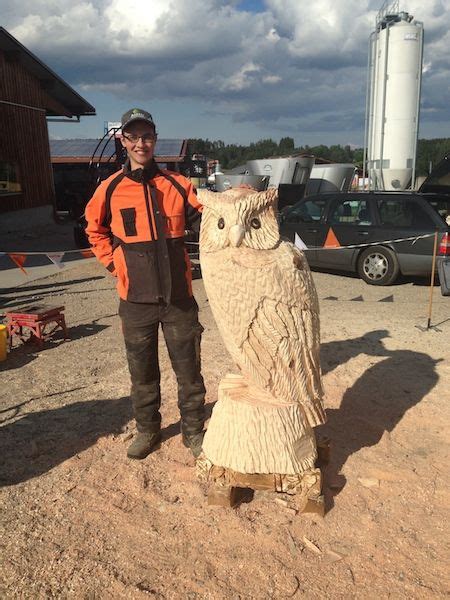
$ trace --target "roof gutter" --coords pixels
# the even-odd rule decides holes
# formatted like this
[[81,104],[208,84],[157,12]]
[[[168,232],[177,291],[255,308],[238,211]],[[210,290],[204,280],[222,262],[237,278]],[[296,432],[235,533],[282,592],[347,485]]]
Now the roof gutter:
[[[18,103],[0,100],[0,104],[3,104],[15,107],[27,109],[45,113],[47,112],[46,109]],[[80,116],[77,116],[73,118],[58,118],[46,117],[47,122],[54,123],[52,122],[75,123],[80,123]]]
[[0,104],[3,104],[12,106],[17,107],[24,108],[37,111],[46,113],[46,110],[42,108],[23,104],[0,100]]
[[75,118],[60,118],[46,117],[47,122],[50,123],[62,122],[63,123],[79,123],[80,121],[80,116],[76,116]]

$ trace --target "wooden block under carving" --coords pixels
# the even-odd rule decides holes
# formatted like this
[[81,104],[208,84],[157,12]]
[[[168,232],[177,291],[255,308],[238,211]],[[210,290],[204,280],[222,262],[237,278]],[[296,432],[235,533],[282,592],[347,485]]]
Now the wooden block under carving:
[[325,514],[325,509],[324,496],[320,495],[315,498],[308,498],[305,505],[303,507],[300,512],[305,513],[310,513],[317,514],[323,518]]
[[209,490],[208,495],[208,505],[217,506],[230,507],[234,507],[236,503],[236,491],[234,487],[228,486],[212,485]]
[[211,472],[212,479],[226,474],[227,479],[227,483],[230,483],[232,487],[248,488],[255,490],[276,490],[276,485],[275,476],[272,474],[249,474],[241,473],[220,467],[213,466]]

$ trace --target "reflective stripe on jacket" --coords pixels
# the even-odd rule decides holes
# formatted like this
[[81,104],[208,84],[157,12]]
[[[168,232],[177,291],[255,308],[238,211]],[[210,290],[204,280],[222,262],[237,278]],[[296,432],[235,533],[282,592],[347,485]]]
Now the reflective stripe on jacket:
[[178,173],[159,169],[154,162],[148,169],[124,170],[114,174],[99,185],[86,207],[85,214],[87,222],[86,233],[95,255],[112,274],[117,276],[117,289],[120,297],[131,302],[150,303],[163,301],[167,303],[185,299],[192,295],[190,262],[184,244],[185,228],[199,229],[201,206],[197,199],[195,189],[189,180]]

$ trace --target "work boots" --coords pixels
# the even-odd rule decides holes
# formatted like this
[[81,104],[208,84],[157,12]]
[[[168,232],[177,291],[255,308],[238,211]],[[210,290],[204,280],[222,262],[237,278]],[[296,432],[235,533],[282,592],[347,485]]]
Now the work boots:
[[199,457],[202,451],[202,446],[203,440],[205,433],[204,431],[196,434],[192,434],[188,435],[189,434],[182,433],[182,439],[184,446],[190,449],[194,457],[197,458]]
[[[154,450],[161,440],[161,433],[159,432],[154,433],[138,432],[136,437],[127,450],[127,457],[133,459],[144,459]],[[182,433],[182,439],[184,446],[190,449],[194,457],[198,458],[201,453],[203,440],[205,432],[203,431],[199,433],[190,435]]]
[[135,459],[143,459],[147,457],[151,452],[159,443],[161,440],[161,434],[159,431],[155,433],[138,432],[136,437],[132,443],[127,450],[127,454],[128,458]]

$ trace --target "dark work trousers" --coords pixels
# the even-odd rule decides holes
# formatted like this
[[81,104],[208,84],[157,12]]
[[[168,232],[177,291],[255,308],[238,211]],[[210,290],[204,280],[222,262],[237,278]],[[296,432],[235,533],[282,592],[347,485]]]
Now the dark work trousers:
[[131,398],[138,431],[151,433],[159,431],[161,422],[160,407],[161,402],[160,387],[160,373],[158,355],[158,332],[161,325],[171,361],[178,382],[178,405],[181,416],[181,432],[187,436],[203,431],[204,419],[205,386],[200,371],[200,342],[203,329],[198,320],[198,306],[193,298],[180,306],[160,304],[143,304],[120,301],[119,314],[121,318],[129,369],[131,377]]

